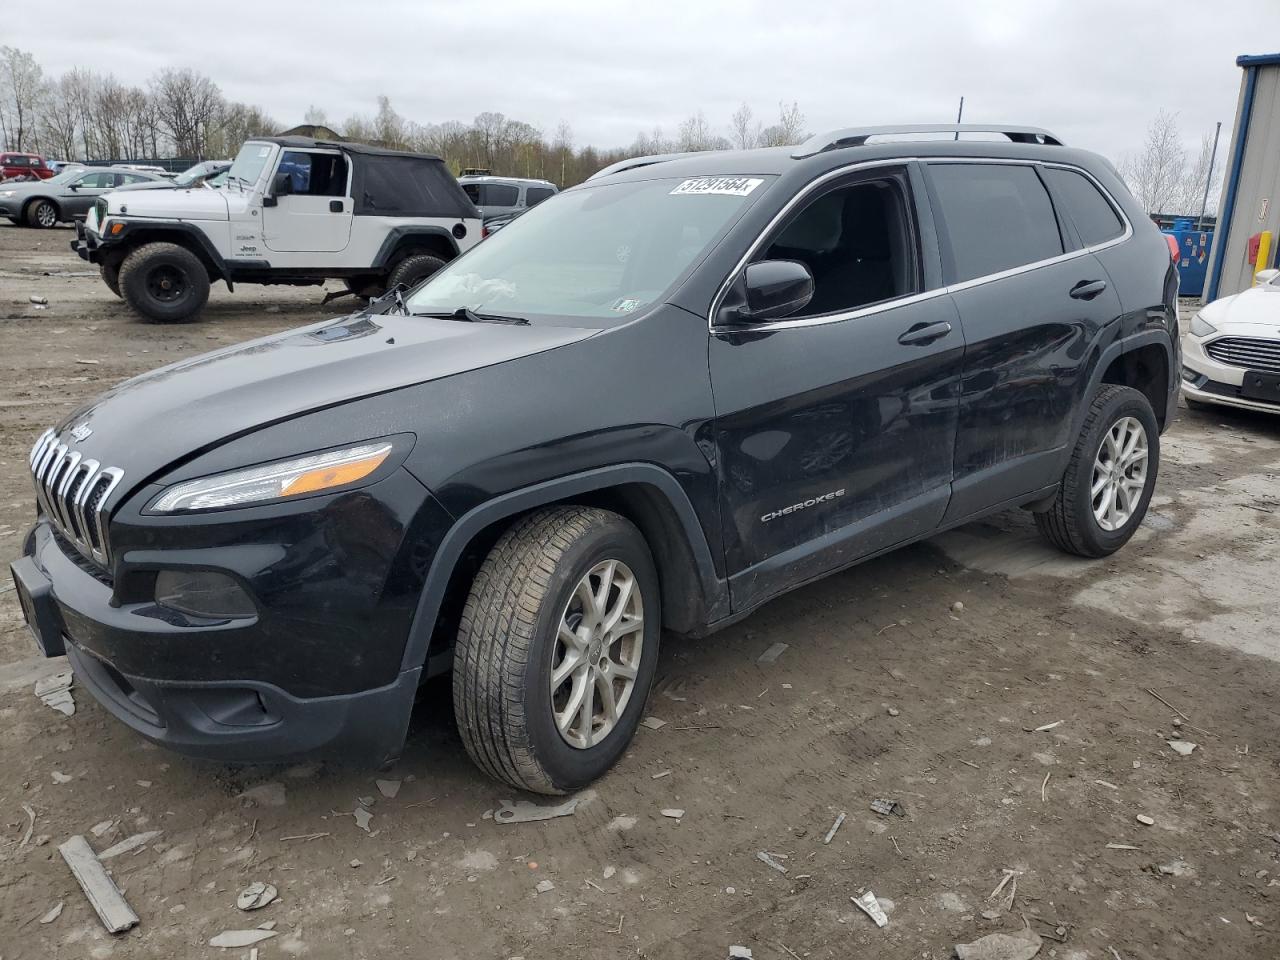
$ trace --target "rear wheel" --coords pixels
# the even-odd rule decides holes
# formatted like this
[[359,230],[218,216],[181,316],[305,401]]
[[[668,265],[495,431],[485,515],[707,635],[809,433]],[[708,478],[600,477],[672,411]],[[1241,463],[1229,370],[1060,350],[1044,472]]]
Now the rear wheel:
[[1035,515],[1036,526],[1049,541],[1066,552],[1093,558],[1109,555],[1127,543],[1143,520],[1152,495],[1159,465],[1159,429],[1149,401],[1143,393],[1125,386],[1106,385],[1095,395],[1055,499],[1047,511]]
[[58,209],[52,201],[46,200],[37,200],[28,206],[26,219],[29,226],[39,228],[51,228],[56,226],[59,218]]
[[143,245],[128,254],[120,268],[118,282],[122,295],[129,305],[145,319],[156,322],[179,322],[193,318],[207,302],[210,286],[207,270],[201,260],[188,249],[173,243],[156,242]]
[[427,254],[415,254],[407,257],[400,261],[392,271],[387,281],[386,289],[391,289],[400,284],[404,284],[406,288],[411,288],[422,282],[444,266],[445,262],[438,257]]
[[477,573],[461,617],[454,657],[453,692],[455,714],[467,752],[486,774],[522,789],[545,794],[566,793],[592,782],[615,764],[635,733],[653,680],[660,636],[660,602],[657,576],[647,545],[638,530],[622,516],[600,509],[571,506],[536,511],[515,523],[497,542]]

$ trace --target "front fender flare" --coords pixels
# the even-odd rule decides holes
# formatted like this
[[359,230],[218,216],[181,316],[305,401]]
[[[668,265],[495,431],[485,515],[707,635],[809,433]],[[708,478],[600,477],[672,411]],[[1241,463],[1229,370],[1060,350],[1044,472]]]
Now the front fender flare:
[[643,484],[655,488],[673,508],[692,552],[709,622],[723,618],[729,614],[729,597],[726,583],[717,576],[711,552],[693,505],[675,477],[661,467],[648,463],[630,463],[600,468],[548,481],[498,496],[472,509],[458,519],[439,544],[427,575],[412,622],[401,668],[407,670],[425,666],[434,629],[452,575],[467,546],[477,534],[492,524],[558,501],[625,484]]

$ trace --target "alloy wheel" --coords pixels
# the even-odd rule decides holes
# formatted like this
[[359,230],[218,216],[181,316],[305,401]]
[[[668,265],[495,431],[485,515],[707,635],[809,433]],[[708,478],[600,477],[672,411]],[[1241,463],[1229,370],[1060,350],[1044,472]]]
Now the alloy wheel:
[[37,221],[41,227],[49,228],[56,225],[57,216],[57,212],[51,204],[43,201],[36,209],[36,215]]
[[644,644],[644,602],[637,579],[627,564],[611,559],[596,564],[577,584],[559,620],[557,637],[553,649],[550,688],[551,705],[556,726],[565,742],[577,749],[588,749],[602,742],[615,729],[634,692]]
[[1140,421],[1132,417],[1122,417],[1107,431],[1096,455],[1092,473],[1091,502],[1095,519],[1103,530],[1113,532],[1122,528],[1132,517],[1140,502],[1146,482],[1149,452],[1146,432]]

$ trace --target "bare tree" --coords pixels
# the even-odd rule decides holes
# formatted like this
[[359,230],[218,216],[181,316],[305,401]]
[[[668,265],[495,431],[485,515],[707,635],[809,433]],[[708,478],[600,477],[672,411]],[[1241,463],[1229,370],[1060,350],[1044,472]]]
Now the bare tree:
[[495,156],[502,144],[507,121],[503,114],[495,112],[484,112],[476,116],[473,125],[484,166],[489,169],[493,168]]
[[761,124],[757,122],[753,123],[753,113],[749,105],[743,101],[731,117],[731,138],[736,148],[743,149],[750,149],[758,145],[762,129]]
[[221,115],[224,103],[220,90],[210,78],[191,69],[164,69],[151,80],[151,93],[155,103],[160,123],[168,133],[173,142],[174,149],[182,156],[203,156],[205,140],[211,126]]
[[1120,161],[1119,172],[1143,208],[1150,213],[1198,213],[1209,175],[1213,144],[1211,134],[1202,137],[1199,151],[1193,163],[1186,150],[1177,119],[1177,114],[1161,109],[1150,124],[1143,146],[1137,153],[1125,155]]
[[374,121],[375,139],[388,147],[398,148],[406,145],[407,135],[406,124],[404,120],[392,107],[389,97],[385,95],[377,96],[378,110]]
[[794,100],[790,105],[779,103],[779,118],[777,123],[766,128],[759,134],[758,141],[760,146],[785,146],[797,144],[805,139],[805,117]]
[[1,46],[0,51],[0,137],[9,149],[21,151],[31,146],[38,133],[37,117],[45,90],[42,78],[42,70],[31,54],[13,47]]
[[726,138],[714,134],[703,112],[699,110],[681,123],[679,130],[677,146],[680,151],[704,151],[729,149],[732,145]]
[[572,153],[573,147],[573,136],[572,129],[566,120],[561,120],[556,129],[555,138],[552,146],[557,156],[559,164],[559,176],[557,183],[563,186],[566,181],[566,171],[568,160]]
[[327,116],[325,110],[315,105],[310,105],[304,115],[304,123],[310,125],[327,125]]

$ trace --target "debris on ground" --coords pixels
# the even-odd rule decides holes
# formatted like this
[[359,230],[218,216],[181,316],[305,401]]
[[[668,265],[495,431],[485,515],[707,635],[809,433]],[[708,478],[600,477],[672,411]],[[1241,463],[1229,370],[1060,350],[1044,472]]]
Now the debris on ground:
[[523,823],[546,820],[573,815],[581,798],[574,797],[559,805],[547,806],[539,806],[527,801],[518,801],[513,804],[510,800],[501,800],[499,809],[493,814],[494,822],[501,824]]
[[781,855],[774,855],[765,851],[761,851],[756,854],[757,859],[774,870],[784,875],[788,874],[788,869],[775,857]]
[[34,810],[30,805],[23,803],[20,807],[27,816],[29,821],[21,841],[20,840],[19,847],[23,847],[29,842],[34,829],[34,825],[36,820],[36,814]]
[[752,960],[753,956],[752,950],[744,946],[737,945],[729,946],[729,960]]
[[72,781],[74,777],[62,773],[56,770],[51,772],[51,777],[54,783],[60,785],[68,783]]
[[47,306],[48,302],[47,297],[36,295],[30,295],[28,299],[30,303],[38,305]]
[[652,775],[651,778],[655,780],[664,778],[670,776],[672,771],[669,769],[658,772]]
[[823,841],[824,845],[829,845],[846,818],[846,814],[842,811],[837,817],[833,824],[825,836]]
[[887,707],[887,714],[891,717],[897,717],[900,715],[900,711],[896,708],[892,707]]
[[222,948],[238,948],[249,947],[277,936],[277,932],[270,930],[250,929],[248,930],[230,930],[224,931],[210,939],[209,945]]
[[107,860],[139,849],[161,835],[162,831],[154,830],[133,835],[109,847],[97,856],[99,860]]
[[662,816],[671,819],[679,820],[683,818],[686,812],[683,808],[665,808],[660,811]]
[[59,846],[59,852],[106,929],[111,933],[118,933],[130,929],[139,923],[139,919],[116,887],[85,838],[77,834]]
[[274,885],[259,881],[251,884],[238,895],[236,904],[239,909],[246,912],[260,909],[270,904],[277,898],[278,890]]
[[1012,903],[1014,895],[1016,895],[1016,881],[1017,871],[1006,868],[1002,869],[1003,877],[987,899],[993,901],[1012,880],[1013,887],[1004,907],[1006,911],[1012,908]]
[[779,642],[772,645],[759,656],[757,662],[763,664],[774,663],[790,646],[786,643]]
[[1144,814],[1138,814],[1136,817],[1137,822],[1147,826],[1152,826],[1155,822],[1154,818]]
[[402,783],[400,780],[380,779],[375,779],[375,785],[382,796],[388,799],[394,799],[398,794]]
[[967,944],[957,944],[954,949],[959,960],[1031,960],[1039,951],[1042,945],[1042,938],[1031,929],[1024,929],[1014,934],[994,933]]
[[73,671],[67,670],[48,676],[36,682],[33,693],[47,706],[67,716],[72,716],[75,712],[75,703],[70,691],[73,683]]
[[65,902],[60,900],[57,904],[42,916],[39,921],[42,924],[49,924],[56,920],[61,914],[64,908]]
[[964,611],[964,605],[962,601],[955,601],[950,608],[953,613],[959,613]]
[[876,813],[884,816],[895,815],[901,817],[906,817],[906,812],[905,808],[901,802],[897,800],[884,798],[875,798],[870,803],[870,808]]
[[238,796],[242,799],[246,799],[258,805],[272,807],[285,807],[287,796],[284,784],[276,781],[270,781],[256,786],[241,792]]
[[867,891],[861,895],[849,899],[864,912],[875,922],[877,926],[882,928],[888,925],[888,918],[873,892]]
[[1166,741],[1168,746],[1180,755],[1185,756],[1190,756],[1199,745],[1193,742],[1179,739],[1180,740],[1170,740]]
[[643,718],[640,725],[651,730],[657,730],[667,725],[667,721],[651,716]]
[[1059,720],[1033,728],[1023,728],[1027,732],[1046,732],[1059,726],[1065,721]]
[[115,825],[115,820],[109,819],[95,824],[90,831],[96,838],[100,838],[110,831]]
[[538,882],[535,888],[537,893],[541,894],[549,892],[555,889],[554,883],[550,879],[545,879]]
[[366,833],[370,833],[370,826],[373,815],[366,807],[357,804],[351,814],[354,819],[357,826]]

